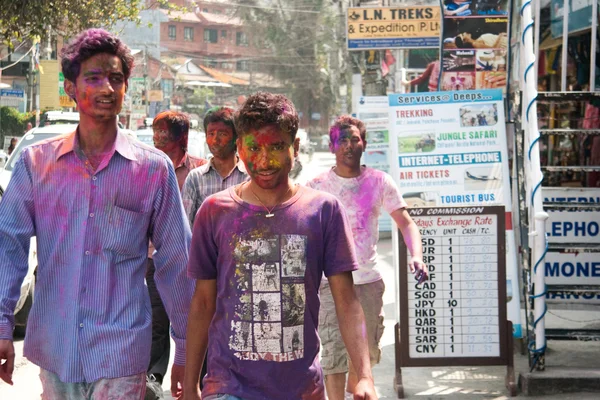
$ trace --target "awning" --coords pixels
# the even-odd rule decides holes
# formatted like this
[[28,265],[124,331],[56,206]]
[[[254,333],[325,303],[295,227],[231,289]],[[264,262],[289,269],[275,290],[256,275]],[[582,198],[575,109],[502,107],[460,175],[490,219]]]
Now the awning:
[[212,77],[217,80],[223,83],[231,85],[249,86],[249,82],[245,80],[232,76],[218,70],[200,65],[199,66],[200,68]]
[[221,82],[203,81],[189,81],[184,83],[185,86],[194,86],[215,87],[232,87],[232,85],[225,83]]
[[542,41],[541,41],[539,49],[540,51],[545,50],[547,50],[561,46],[563,41],[562,38],[553,38],[548,29],[545,33],[548,36]]
[[[550,29],[547,29],[542,36],[543,37],[546,35],[545,39],[541,41],[539,51],[552,49],[561,46],[563,42],[562,37],[553,38],[551,34]],[[570,38],[584,34],[590,31],[590,27],[576,32],[570,32],[568,37]]]

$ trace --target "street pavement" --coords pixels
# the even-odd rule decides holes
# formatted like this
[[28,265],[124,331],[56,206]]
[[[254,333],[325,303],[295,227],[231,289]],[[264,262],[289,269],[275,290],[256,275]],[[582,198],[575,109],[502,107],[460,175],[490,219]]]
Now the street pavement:
[[[445,367],[423,368],[402,368],[406,398],[452,400],[456,399],[475,400],[483,399],[504,400],[509,398],[504,383],[506,367]],[[375,386],[380,399],[396,399],[393,383],[395,371],[394,350],[394,326],[396,322],[395,279],[392,244],[390,239],[381,239],[378,246],[379,265],[387,287],[384,295],[385,329],[381,343],[383,352],[381,363],[374,368]],[[550,342],[546,358],[547,365],[557,368],[575,366],[600,370],[600,342]],[[41,385],[39,381],[39,368],[32,364],[22,357],[22,339],[16,339],[15,346],[17,356],[14,377],[14,387],[0,381],[0,400],[40,399]],[[547,326],[560,327],[588,326],[599,323],[598,313],[578,311],[561,312],[555,311],[547,316]],[[306,155],[301,156],[304,168],[297,181],[302,182],[331,167],[334,161],[333,155],[317,152],[309,163]],[[566,400],[595,400],[600,398],[600,393],[583,393],[576,393],[529,397],[533,399]],[[515,353],[516,376],[529,371],[527,356]],[[170,387],[169,372],[163,386],[166,395],[164,399],[173,399],[169,394]],[[521,318],[525,322],[525,314]]]

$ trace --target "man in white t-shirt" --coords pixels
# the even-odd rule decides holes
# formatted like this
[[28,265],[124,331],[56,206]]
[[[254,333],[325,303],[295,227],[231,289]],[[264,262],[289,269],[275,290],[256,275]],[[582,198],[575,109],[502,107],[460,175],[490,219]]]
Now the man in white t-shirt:
[[[340,116],[330,129],[330,151],[336,155],[336,166],[309,182],[308,186],[335,195],[344,206],[351,223],[355,247],[359,265],[359,270],[353,272],[355,288],[365,314],[371,362],[371,367],[380,361],[381,352],[379,344],[383,330],[383,295],[385,287],[382,277],[376,266],[378,233],[378,220],[382,208],[388,212],[396,223],[401,232],[412,257],[409,267],[419,281],[425,281],[428,275],[427,266],[423,263],[421,238],[418,228],[406,210],[407,205],[397,187],[390,176],[384,172],[363,166],[359,163],[366,146],[366,128],[363,122],[350,116]],[[324,281],[321,286],[321,307],[319,319],[319,335],[322,341],[321,363],[324,371],[328,400],[337,400],[344,399],[344,388],[348,394],[352,393],[357,381],[355,373],[348,359],[347,353],[341,336],[329,285]],[[346,385],[346,373],[348,373],[348,380]]]

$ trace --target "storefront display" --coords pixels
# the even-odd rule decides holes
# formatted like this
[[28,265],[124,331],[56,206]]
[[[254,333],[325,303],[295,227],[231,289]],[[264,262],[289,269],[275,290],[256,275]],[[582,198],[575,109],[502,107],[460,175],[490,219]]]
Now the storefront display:
[[444,16],[442,26],[442,69],[440,91],[451,91],[499,88],[505,90],[507,82],[507,71],[509,4],[507,0],[475,2],[455,0],[444,2]]

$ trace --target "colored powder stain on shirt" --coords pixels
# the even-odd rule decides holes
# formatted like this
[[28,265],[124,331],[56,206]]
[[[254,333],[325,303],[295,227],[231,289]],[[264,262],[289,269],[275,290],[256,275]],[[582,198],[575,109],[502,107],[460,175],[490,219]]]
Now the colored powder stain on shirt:
[[[45,301],[35,303],[30,316],[24,355],[42,368],[56,373],[65,382],[93,381],[116,374],[131,375],[147,368],[150,351],[151,319],[146,312],[147,289],[144,282],[148,236],[152,236],[172,258],[156,266],[163,273],[157,284],[178,294],[164,298],[166,308],[170,311],[176,345],[175,361],[183,364],[187,311],[193,290],[193,283],[185,274],[190,235],[180,204],[180,197],[174,172],[165,156],[142,145],[120,132],[116,150],[132,155],[135,160],[115,154],[109,164],[92,180],[71,167],[83,163],[73,151],[62,151],[75,141],[75,133],[29,146],[15,165],[11,183],[0,204],[0,236],[15,237],[19,241],[0,241],[0,264],[4,265],[10,256],[15,265],[27,265],[26,254],[14,257],[16,247],[25,248],[30,236],[37,236],[38,262],[38,281],[36,297]],[[14,294],[6,292],[18,278],[14,269],[0,269],[0,298],[11,298]],[[133,181],[149,173],[149,169],[156,173],[161,169],[164,183],[131,185]],[[146,212],[160,194],[164,200],[153,213]],[[0,318],[0,332],[7,332],[9,324],[6,318]],[[33,207],[28,208],[23,199],[33,197]],[[147,226],[160,226],[164,228],[150,233]],[[0,304],[0,315],[8,315],[9,311]]]
[[382,278],[376,266],[378,233],[379,229],[378,220],[382,209],[390,214],[399,209],[407,207],[399,190],[389,175],[381,171],[366,167],[362,167],[360,176],[352,178],[344,178],[337,175],[333,168],[307,183],[307,186],[330,193],[336,196],[344,206],[349,218],[352,227],[354,242],[359,262],[360,269],[353,274],[355,284],[364,284],[374,282]]
[[[188,274],[194,279],[217,279],[217,311],[211,323],[208,354],[211,354],[203,395],[223,393],[249,399],[268,398],[272,399],[289,398],[324,399],[323,377],[318,359],[319,343],[316,330],[319,302],[317,294],[323,272],[328,275],[354,270],[356,266],[351,240],[351,232],[341,206],[333,196],[302,187],[293,198],[276,208],[274,218],[264,218],[264,210],[244,202],[238,197],[233,188],[215,195],[217,201],[204,203],[199,211],[192,241]],[[302,211],[304,221],[297,221]],[[231,375],[232,370],[241,372]]]

